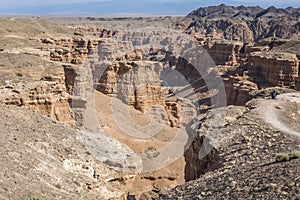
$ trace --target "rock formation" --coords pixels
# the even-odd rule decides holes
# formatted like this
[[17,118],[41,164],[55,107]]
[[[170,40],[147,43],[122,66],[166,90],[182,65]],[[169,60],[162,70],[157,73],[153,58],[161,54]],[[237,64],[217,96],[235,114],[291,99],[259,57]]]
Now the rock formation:
[[0,70],[1,76],[1,88],[0,92],[1,94],[0,101],[8,105],[16,105],[47,116],[72,126],[74,125],[73,113],[69,105],[69,101],[71,98],[70,94],[66,91],[64,69],[60,64],[53,63],[30,55],[22,55],[2,53],[0,56],[2,57],[1,62],[5,69]]
[[[243,198],[246,192],[250,198],[288,198],[299,195],[297,182],[298,162],[293,160],[287,163],[273,163],[275,154],[299,149],[297,138],[275,130],[256,116],[259,110],[252,110],[268,103],[259,104],[261,100],[249,100],[270,95],[270,85],[300,90],[299,61],[299,8],[285,9],[219,5],[195,10],[186,17],[107,18],[74,18],[75,22],[60,20],[64,27],[39,19],[1,19],[0,42],[0,102],[7,105],[2,107],[2,141],[7,141],[1,145],[5,153],[2,157],[2,187],[1,195],[7,198],[32,198],[30,191],[35,191],[38,198],[57,198],[69,193],[73,199],[83,198],[90,199],[125,198],[125,191],[143,192],[129,186],[148,184],[146,188],[159,192],[151,197],[155,199],[194,198]],[[142,125],[147,124],[146,114],[152,109],[158,112],[153,120],[167,125],[159,134],[146,141],[134,135],[124,136],[121,126],[113,124],[113,117],[101,116],[102,110],[109,114],[110,98],[118,102],[118,109],[130,110]],[[137,175],[143,164],[136,154],[151,157],[163,154],[162,148],[170,142],[179,129],[182,137],[187,132],[189,139],[185,147],[184,157],[186,164],[184,173],[186,184],[165,192],[162,188],[171,187],[183,182],[183,158],[162,170]],[[125,145],[96,133],[105,133],[131,146],[137,152],[133,152]],[[280,105],[276,107],[287,112],[294,109]],[[77,131],[53,120],[82,129]],[[291,113],[286,119],[296,119],[298,113]],[[130,126],[130,132],[136,135],[138,131]],[[238,105],[247,107],[224,107],[228,105]],[[28,160],[25,155],[29,155],[36,160]],[[36,114],[21,109],[33,110]],[[24,165],[32,170],[23,170]],[[38,113],[53,119],[42,117]],[[23,108],[18,108],[9,105],[15,105]],[[262,173],[268,177],[260,177]]]
[[[82,198],[87,199],[107,199],[111,198],[121,199],[125,199],[127,194],[125,193],[124,188],[117,180],[130,178],[130,176],[114,171],[98,160],[92,155],[87,150],[78,138],[82,137],[82,134],[55,121],[50,119],[14,106],[5,106],[1,105],[0,114],[1,118],[0,122],[1,132],[1,147],[0,148],[2,153],[0,165],[2,171],[0,175],[1,180],[6,180],[0,182],[0,188],[1,198],[28,199],[66,199],[71,198],[78,199]],[[119,146],[107,139],[105,143],[100,143],[99,146],[107,145],[111,150],[108,154],[98,148],[98,151],[107,156],[110,154],[116,156],[113,152],[117,150],[121,152]]]
[[255,93],[258,89],[257,84],[254,83],[249,80],[249,76],[245,75],[243,76],[230,76],[223,79],[224,81],[225,88],[227,100],[227,105],[245,105],[245,103],[253,98]]
[[83,64],[88,55],[92,53],[94,49],[98,46],[101,41],[101,39],[94,39],[94,40],[82,37],[75,37],[71,38],[64,36],[66,37],[58,38],[43,38],[39,39],[40,42],[46,44],[54,45],[55,49],[41,49],[44,50],[50,51],[50,60],[55,61],[66,63],[77,64]]
[[143,61],[141,51],[135,51],[135,52],[127,54],[116,61],[112,65],[108,66],[102,75],[97,86],[97,90],[104,93],[110,95],[114,94],[126,104],[134,107],[138,110],[144,112],[145,108],[149,107],[153,105],[160,105],[164,107],[169,115],[169,122],[171,126],[179,126],[180,112],[180,106],[175,102],[166,102],[166,98],[161,86],[160,79],[160,74],[162,70],[162,64],[158,62],[150,61]]
[[248,65],[249,76],[253,77],[253,81],[257,82],[259,85],[268,84],[268,83],[272,86],[281,86],[281,87],[285,86],[293,88],[295,87],[296,79],[298,78],[299,68],[299,60],[295,54],[283,53],[278,53],[270,52],[270,53],[252,52],[249,58]]
[[10,84],[1,87],[0,91],[0,101],[5,104],[10,105],[14,105],[19,106],[24,108],[41,114],[64,123],[74,126],[73,114],[68,101],[71,97],[67,92],[63,84],[57,84],[52,82],[40,81],[41,82],[28,84],[26,86],[22,84]]
[[233,41],[224,41],[220,40],[222,41],[211,41],[205,42],[204,47],[203,45],[204,48],[212,58],[214,61],[216,65],[225,65],[229,66],[236,65],[238,62],[239,64],[241,50],[243,46],[243,42]]

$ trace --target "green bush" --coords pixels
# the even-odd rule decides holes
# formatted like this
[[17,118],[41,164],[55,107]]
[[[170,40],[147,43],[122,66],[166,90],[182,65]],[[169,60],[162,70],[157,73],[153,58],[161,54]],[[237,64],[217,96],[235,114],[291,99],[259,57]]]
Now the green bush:
[[278,162],[284,162],[289,161],[293,159],[297,159],[300,158],[300,153],[299,151],[295,151],[293,152],[288,154],[284,153],[281,153],[277,155],[276,160]]
[[284,153],[281,153],[277,155],[276,160],[278,162],[285,162],[290,160],[290,159],[289,155]]
[[289,155],[290,159],[296,159],[300,158],[300,152],[299,151],[295,151],[290,154]]

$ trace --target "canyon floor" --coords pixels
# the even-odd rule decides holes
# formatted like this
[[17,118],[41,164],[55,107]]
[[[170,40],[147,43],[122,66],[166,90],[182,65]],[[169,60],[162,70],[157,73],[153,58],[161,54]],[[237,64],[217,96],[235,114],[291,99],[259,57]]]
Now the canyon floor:
[[[264,9],[259,7],[229,6],[223,5],[198,8],[186,16],[142,17],[58,17],[54,16],[28,17],[0,17],[0,48],[0,199],[143,199],[298,199],[300,195],[300,152],[299,118],[300,114],[300,64],[300,33],[299,8],[278,9],[274,7]],[[274,90],[279,95],[271,100],[271,94]]]

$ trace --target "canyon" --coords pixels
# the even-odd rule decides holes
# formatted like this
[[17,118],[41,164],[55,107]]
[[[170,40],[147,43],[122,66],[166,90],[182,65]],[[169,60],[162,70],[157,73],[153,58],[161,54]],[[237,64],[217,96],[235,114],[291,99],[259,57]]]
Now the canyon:
[[[40,198],[51,199],[191,199],[242,198],[245,193],[251,198],[286,198],[295,199],[299,194],[299,159],[277,163],[275,155],[285,152],[299,151],[299,137],[273,127],[264,117],[266,105],[273,105],[269,97],[274,89],[280,94],[292,92],[296,99],[300,89],[299,62],[300,55],[299,50],[300,43],[299,8],[278,9],[274,7],[264,9],[259,7],[229,6],[222,5],[196,9],[185,17],[128,17],[124,18],[80,17],[37,17],[27,18],[1,17],[0,22],[3,28],[0,32],[0,83],[2,160],[0,167],[5,170],[0,174],[1,198],[8,199]],[[294,131],[298,130],[299,102],[281,99],[273,112],[282,114],[281,122],[289,118]]]

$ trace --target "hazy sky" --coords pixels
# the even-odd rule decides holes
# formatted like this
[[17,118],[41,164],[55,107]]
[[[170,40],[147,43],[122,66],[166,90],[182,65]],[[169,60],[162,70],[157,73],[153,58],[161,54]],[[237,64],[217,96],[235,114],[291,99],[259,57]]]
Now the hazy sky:
[[[218,0],[0,0],[0,14],[50,14],[81,13],[107,14],[112,13],[112,15],[119,13],[131,13],[136,14],[145,12],[145,14],[164,14],[185,15],[199,7],[203,7],[223,4],[237,6],[241,5],[248,6],[260,6],[264,8],[271,6],[279,7],[283,8],[291,6],[296,7],[300,7],[300,0],[228,0],[224,1]],[[91,2],[104,2],[102,1],[109,2],[100,4],[90,3]],[[168,1],[168,4],[161,4],[157,6],[157,3],[163,3]],[[78,5],[71,3],[87,3]],[[66,6],[62,5],[66,4]]]
[[[282,7],[294,6],[295,7],[300,7],[300,0],[246,0],[232,0],[222,1],[214,0],[216,1],[204,0],[130,0],[133,4],[135,1],[152,2],[158,1],[161,2],[180,2],[197,1],[201,5],[202,1],[204,5],[206,5],[210,2],[214,2],[211,4],[217,5],[223,3],[227,5],[258,5],[266,7],[264,6],[272,5]],[[114,0],[0,0],[1,6],[2,8],[17,7],[24,6],[29,7],[33,6],[48,5],[65,4],[77,2],[101,1],[116,1]]]

